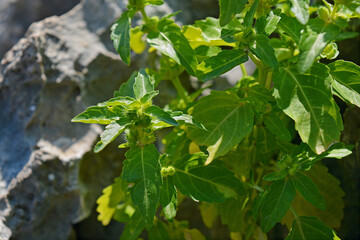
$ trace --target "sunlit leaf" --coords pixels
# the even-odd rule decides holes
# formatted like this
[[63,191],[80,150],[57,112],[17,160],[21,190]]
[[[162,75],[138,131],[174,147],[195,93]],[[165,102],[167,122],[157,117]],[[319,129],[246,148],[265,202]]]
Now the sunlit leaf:
[[131,51],[130,44],[130,37],[131,19],[130,15],[128,11],[125,11],[120,18],[111,28],[111,34],[110,36],[113,41],[114,46],[116,51],[120,54],[121,59],[128,65],[130,65],[130,55]]
[[308,22],[309,18],[309,0],[291,0],[292,5],[291,10],[295,15],[299,22],[305,25]]
[[189,42],[181,31],[180,27],[171,20],[167,19],[159,23],[159,31],[155,31],[148,34],[147,39],[148,43],[153,47],[158,50],[165,55],[168,56],[174,60],[179,64],[185,67],[185,68],[189,74],[194,75],[196,70],[197,62],[195,52],[190,46]]
[[338,121],[340,115],[336,106],[333,101],[330,88],[330,82],[327,67],[316,63],[308,74],[300,74],[294,69],[282,68],[274,75],[275,88],[274,95],[280,108],[290,117],[295,121],[295,126],[299,133],[302,140],[310,146],[313,151],[319,154],[323,152],[333,143],[339,140],[342,123]]
[[104,226],[109,224],[115,211],[118,204],[125,199],[126,194],[127,186],[126,182],[120,178],[116,178],[114,183],[111,185],[103,189],[103,195],[100,196],[97,200],[98,207],[96,209],[99,214],[98,216],[98,220],[101,221]]
[[340,96],[356,106],[360,107],[360,67],[354,63],[341,60],[338,60],[328,65],[332,79],[332,85]]
[[305,33],[301,35],[300,43],[299,47],[300,51],[299,59],[297,64],[297,68],[300,73],[306,72],[312,65],[317,57],[319,56],[326,46],[340,34],[340,29],[336,26],[332,24],[327,24],[323,21],[318,18],[316,19],[311,19],[306,27]]
[[74,122],[91,123],[105,124],[109,124],[113,121],[119,120],[124,117],[125,117],[124,107],[120,105],[117,106],[92,106],[88,108],[82,113],[75,117],[70,121]]
[[140,212],[147,224],[152,224],[160,194],[161,177],[159,159],[159,154],[155,146],[151,144],[149,144],[142,147],[133,147],[125,153],[126,159],[124,163],[123,174],[123,178],[127,180],[130,183],[134,183],[134,186],[130,190],[132,200],[135,205],[139,208]]
[[212,79],[218,76],[247,61],[248,59],[247,54],[242,51],[238,50],[223,50],[215,56],[210,57],[197,66],[197,70],[196,77],[201,81],[207,81]]
[[111,142],[125,130],[126,124],[124,125],[122,125],[116,122],[113,122],[107,126],[105,130],[101,135],[101,139],[96,145],[94,149],[94,152],[99,152],[102,150]]
[[241,195],[245,192],[244,191],[242,184],[234,175],[234,173],[227,169],[216,164],[212,164],[205,166],[202,164],[198,164],[197,161],[201,161],[202,155],[196,155],[198,154],[190,155],[189,154],[184,156],[181,160],[176,162],[174,166],[176,171],[174,177],[175,186],[180,190],[182,194],[189,196],[198,201],[215,202],[220,202],[225,201],[226,198]]
[[202,98],[193,108],[191,115],[198,121],[203,124],[207,130],[203,130],[198,128],[189,128],[187,132],[189,138],[191,139],[199,145],[205,145],[209,147],[218,147],[215,149],[211,149],[213,153],[212,158],[207,160],[210,162],[214,159],[227,153],[247,135],[252,130],[253,124],[253,113],[250,104],[241,101],[239,97],[236,94],[228,92],[217,92],[213,91],[210,95]]

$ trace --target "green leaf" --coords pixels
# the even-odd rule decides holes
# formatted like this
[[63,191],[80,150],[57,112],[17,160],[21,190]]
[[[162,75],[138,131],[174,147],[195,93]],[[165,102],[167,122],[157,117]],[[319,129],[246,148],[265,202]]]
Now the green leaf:
[[172,20],[167,19],[159,22],[159,31],[155,32],[150,32],[147,37],[147,40],[150,45],[165,55],[175,60],[178,64],[183,66],[190,75],[195,75],[196,71],[197,61],[196,57],[195,52],[191,47],[188,41],[181,31],[180,27],[175,24]]
[[184,124],[192,127],[196,127],[200,129],[206,130],[205,128],[201,123],[197,121],[191,116],[187,114],[183,114],[182,112],[172,112],[171,115],[171,117],[181,124]]
[[301,216],[294,220],[294,221],[291,229],[289,235],[284,239],[287,240],[299,240],[312,239],[331,240],[335,240],[339,239],[334,231],[317,218],[315,217]]
[[113,122],[107,126],[105,131],[101,134],[101,139],[96,145],[94,149],[94,152],[97,153],[104,149],[104,148],[118,136],[123,132],[126,126],[127,125],[120,125],[120,124],[116,122]]
[[303,24],[303,25],[307,24],[307,23],[309,19],[309,5],[308,0],[291,0],[292,5],[291,10],[295,15],[299,22]]
[[241,181],[234,176],[234,173],[227,169],[218,165],[212,164],[205,166],[197,162],[202,160],[202,156],[194,154],[194,155],[187,154],[174,165],[175,170],[174,181],[176,186],[182,194],[189,196],[198,201],[215,202],[223,202],[227,198],[245,194]]
[[134,94],[136,99],[140,99],[144,96],[149,93],[151,93],[154,91],[154,87],[148,75],[145,70],[141,69],[142,70],[139,70],[138,74],[135,78],[135,82],[133,86],[133,88]]
[[248,28],[252,27],[253,23],[253,21],[258,5],[260,1],[261,0],[255,0],[251,5],[251,6],[250,10],[246,13],[244,20],[244,25],[247,29]]
[[[297,194],[292,204],[292,206],[297,214],[301,216],[310,216],[317,217],[330,227],[335,228],[340,228],[342,219],[344,215],[343,209],[345,205],[343,198],[345,194],[340,185],[340,181],[330,174],[325,166],[317,164],[312,167],[311,170],[304,174],[311,178],[318,188],[321,194],[325,200],[327,208],[325,211],[317,208],[310,203],[306,200],[299,194]],[[289,210],[284,218],[283,217],[282,223],[286,225],[290,229],[292,223],[294,219],[294,215]]]
[[125,115],[124,110],[125,110],[124,106],[119,105],[121,106],[92,106],[88,108],[82,113],[75,117],[70,121],[74,122],[91,123],[104,124],[109,124],[113,121],[119,120],[121,118],[125,117]]
[[220,26],[224,26],[230,22],[235,16],[236,14],[241,13],[244,7],[247,2],[246,0],[219,0],[220,13],[219,20]]
[[214,204],[213,203],[201,202],[199,205],[199,209],[201,214],[202,220],[205,226],[210,229],[212,228],[215,221],[219,214],[217,208],[218,207]]
[[110,222],[118,204],[125,199],[127,187],[127,183],[120,178],[116,178],[113,184],[103,189],[103,195],[100,196],[96,201],[98,205],[97,209],[96,209],[99,214],[98,216],[98,220],[101,221],[104,226],[108,225]]
[[269,39],[263,35],[256,35],[255,37],[255,41],[250,45],[250,49],[252,53],[256,55],[260,60],[264,61],[267,65],[273,69],[275,69],[279,66],[277,59],[276,59],[274,50],[270,44],[269,43]]
[[349,39],[355,38],[360,35],[358,32],[343,32],[341,33],[336,37],[334,41],[337,42],[344,40]]
[[256,197],[253,202],[252,209],[252,216],[253,216],[256,221],[260,210],[262,207],[263,206],[265,197],[267,193],[267,191],[261,191]]
[[288,170],[286,169],[285,169],[278,171],[274,171],[269,173],[265,175],[264,174],[263,180],[268,181],[272,181],[279,180],[285,178],[288,174]]
[[233,68],[248,60],[247,54],[240,50],[223,50],[216,55],[217,56],[210,57],[197,66],[197,70],[196,77],[201,81],[207,81],[212,79],[222,74],[227,72]]
[[332,145],[331,145],[329,149],[323,153],[317,156],[318,157],[322,159],[325,158],[335,158],[340,159],[352,154],[352,152],[353,146],[350,145],[346,145],[342,143],[336,143]]
[[346,0],[344,1],[334,1],[336,2],[340,2],[338,3],[343,4],[354,13],[355,16],[358,15],[357,17],[360,17],[360,3],[356,0]]
[[128,97],[119,96],[119,97],[112,98],[105,102],[99,103],[97,105],[98,107],[113,106],[122,106],[131,104],[135,101],[133,100],[135,99]]
[[151,100],[160,93],[159,92],[158,90],[155,91],[153,91],[145,94],[140,100],[142,103],[145,103]]
[[134,72],[133,72],[129,79],[124,83],[120,86],[119,90],[114,92],[114,97],[122,97],[120,96],[126,97],[130,97],[135,99],[135,96],[133,87],[135,83],[135,79],[138,74],[136,71]]
[[168,231],[166,228],[166,224],[160,221],[156,221],[153,226],[152,226],[148,232],[148,239],[151,240],[167,240],[171,239],[169,235]]
[[251,132],[253,125],[253,119],[254,117],[252,109],[249,103],[241,102],[240,98],[235,93],[225,92],[219,92],[213,91],[210,95],[202,98],[200,100],[192,109],[192,116],[198,121],[203,124],[207,131],[197,128],[188,128],[187,133],[188,137],[199,145],[205,145],[209,147],[208,150],[213,154],[209,157],[207,162],[210,162],[214,159],[227,153],[236,145],[248,134]]
[[340,96],[356,106],[360,107],[360,67],[354,63],[341,60],[339,60],[327,65],[330,69],[330,73],[332,77],[332,85],[336,91]]
[[188,153],[189,145],[190,145],[190,141],[186,136],[185,132],[183,131],[177,132],[173,131],[164,137],[162,141],[165,146],[165,152],[170,155],[171,162],[170,164],[174,163],[183,156]]
[[146,5],[147,4],[160,6],[159,5],[165,4],[164,3],[164,1],[162,0],[145,0]]
[[173,178],[172,176],[168,176],[164,178],[163,179],[163,183],[161,187],[160,198],[160,204],[162,205],[164,213],[167,219],[169,220],[173,219],[176,215],[177,197],[177,190],[174,184]]
[[305,175],[300,173],[295,173],[297,174],[290,179],[297,190],[305,199],[316,207],[322,210],[326,210],[326,204],[324,199],[319,191],[317,187],[310,178]]
[[309,74],[300,74],[295,69],[281,68],[274,76],[274,80],[275,86],[274,93],[278,106],[290,117],[295,121],[295,126],[302,140],[310,146],[313,151],[319,154],[325,151],[334,141],[339,141],[340,133],[342,129],[342,123],[338,121],[340,114],[332,98],[329,83],[328,71],[325,65],[315,64]]
[[259,34],[263,34],[267,36],[274,32],[277,26],[277,25],[281,18],[280,16],[274,14],[273,11],[270,11],[267,17],[263,16],[256,20],[255,27],[257,33]]
[[267,164],[270,162],[271,158],[276,150],[276,142],[277,142],[275,137],[269,130],[264,127],[260,127],[259,126],[257,135],[256,154],[256,158],[262,162],[262,163]]
[[201,34],[202,36],[206,41],[217,40],[221,39],[221,28],[219,22],[219,20],[211,17],[208,17],[204,20],[196,20],[194,26],[200,28],[201,30]]
[[146,225],[146,224],[139,211],[136,211],[132,216],[130,220],[130,223],[127,224],[124,229],[120,238],[120,240],[136,240],[141,233],[144,229]]
[[125,153],[126,158],[122,174],[124,179],[130,183],[134,183],[134,185],[130,190],[132,200],[139,209],[142,216],[147,224],[152,224],[155,214],[160,193],[161,177],[159,159],[159,154],[156,148],[153,144],[149,144],[142,147],[137,147],[131,148]]
[[299,59],[297,64],[297,68],[300,73],[306,72],[312,65],[315,60],[321,53],[327,45],[337,37],[340,33],[340,29],[336,26],[332,24],[326,24],[322,19],[316,18],[318,19],[311,19],[306,27],[306,32],[301,35],[300,43],[299,47],[300,51]]
[[167,112],[166,112],[162,109],[156,106],[149,106],[145,111],[145,113],[157,118],[162,121],[169,124],[174,126],[178,126],[179,124],[175,119],[171,117],[171,115]]
[[238,231],[240,226],[244,224],[244,211],[242,208],[244,201],[243,199],[230,199],[226,201],[217,205],[217,212],[219,213],[222,224],[227,225],[231,232],[235,232]]
[[130,15],[128,11],[125,11],[119,19],[112,25],[111,29],[111,33],[110,37],[113,42],[115,49],[120,55],[121,59],[128,65],[130,65],[130,55],[131,51],[130,44],[130,37],[131,19]]
[[296,44],[299,44],[300,43],[301,31],[304,27],[300,22],[298,22],[296,18],[293,18],[283,14],[280,15],[281,18],[278,24],[278,27],[282,30],[294,40]]
[[261,215],[260,226],[263,232],[267,233],[270,229],[274,227],[276,223],[280,221],[284,216],[290,207],[291,203],[294,198],[296,193],[294,188],[290,181],[287,181],[283,179],[274,182],[265,197],[261,211]]
[[271,114],[264,118],[264,123],[268,130],[269,130],[274,134],[282,139],[286,141],[290,141],[291,139],[291,135],[290,133],[284,124],[283,121],[274,114]]

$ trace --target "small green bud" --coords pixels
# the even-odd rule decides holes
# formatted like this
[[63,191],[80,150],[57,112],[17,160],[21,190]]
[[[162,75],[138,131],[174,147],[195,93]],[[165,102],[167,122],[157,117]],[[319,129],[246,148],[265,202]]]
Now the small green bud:
[[338,48],[336,43],[331,43],[327,45],[321,54],[321,57],[324,58],[329,59],[331,60],[336,58],[339,54]]
[[169,177],[170,176],[171,176],[175,174],[175,168],[173,166],[169,166],[167,169]]
[[318,14],[320,19],[325,20],[323,21],[328,22],[330,16],[330,12],[327,7],[321,6],[320,6],[318,10]]

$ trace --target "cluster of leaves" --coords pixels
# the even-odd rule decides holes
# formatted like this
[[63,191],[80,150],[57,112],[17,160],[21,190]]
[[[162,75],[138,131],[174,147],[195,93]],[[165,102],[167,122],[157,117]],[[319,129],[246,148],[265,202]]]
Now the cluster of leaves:
[[[175,220],[177,208],[185,196],[200,202],[199,208],[206,226],[211,228],[217,216],[228,227],[232,239],[266,238],[266,234],[280,221],[288,227],[289,233],[286,239],[336,239],[336,233],[331,228],[339,227],[344,205],[342,199],[343,193],[338,182],[320,162],[325,158],[341,158],[351,154],[351,147],[338,142],[343,128],[342,118],[333,96],[335,95],[347,103],[360,107],[360,67],[353,63],[341,60],[334,61],[327,65],[321,59],[333,60],[338,56],[337,41],[355,37],[359,33],[346,31],[351,19],[360,17],[360,3],[355,0],[335,0],[334,5],[324,1],[323,5],[310,6],[307,0],[278,1],[274,0],[219,0],[220,12],[219,19],[209,17],[194,24],[180,27],[171,19],[172,15],[160,18],[146,16],[145,5],[162,5],[163,0],[129,0],[128,9],[112,27],[111,38],[117,51],[124,62],[130,65],[131,50],[140,54],[150,45],[149,51],[158,53],[156,69],[142,69],[135,73],[114,94],[114,98],[89,108],[71,121],[76,122],[103,124],[107,126],[95,148],[98,153],[125,130],[126,142],[118,147],[128,148],[122,173],[98,200],[99,220],[105,225],[113,219],[127,224],[120,239],[135,239],[147,228],[149,239],[206,239],[197,229],[189,229],[188,223]],[[203,89],[189,94],[180,83],[179,76],[185,72],[203,82],[211,80],[239,65],[243,71],[243,76],[234,87],[223,91],[212,91],[210,95],[198,98]],[[170,79],[178,92],[178,97],[163,109],[152,104],[152,100],[159,92],[153,89],[158,83]],[[159,153],[155,143],[155,131],[169,127],[173,130],[160,142],[166,151]],[[256,64],[257,69],[253,76],[248,76],[243,64],[250,59]],[[138,11],[143,15],[143,25],[131,27],[131,20]]]

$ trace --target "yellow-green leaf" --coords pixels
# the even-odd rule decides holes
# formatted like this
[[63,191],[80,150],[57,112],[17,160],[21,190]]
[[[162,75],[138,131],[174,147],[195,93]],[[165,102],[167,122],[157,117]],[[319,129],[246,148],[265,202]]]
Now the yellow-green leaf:
[[111,220],[114,213],[118,204],[122,201],[123,201],[126,195],[126,192],[127,186],[126,182],[119,177],[115,179],[115,182],[111,185],[103,189],[103,195],[100,196],[97,200],[98,207],[97,208],[97,212],[99,213],[98,218],[99,222],[100,220],[104,226],[109,224],[110,220]]

